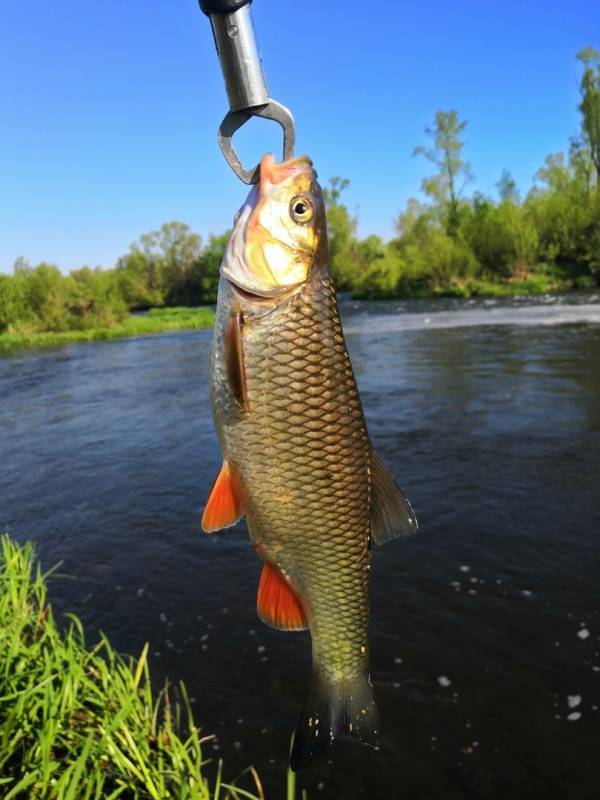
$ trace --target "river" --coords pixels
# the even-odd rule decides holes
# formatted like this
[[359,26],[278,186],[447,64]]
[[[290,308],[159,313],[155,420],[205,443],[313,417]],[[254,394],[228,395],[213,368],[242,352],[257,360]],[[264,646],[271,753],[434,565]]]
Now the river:
[[[385,734],[379,752],[343,741],[299,778],[310,799],[399,798],[422,800],[597,799],[600,780],[600,296],[535,299],[342,304],[348,343],[373,443],[413,503],[422,528],[416,537],[374,549],[371,639],[373,676]],[[120,651],[135,654],[150,639],[153,679],[186,682],[204,732],[218,735],[206,754],[223,757],[229,778],[253,762],[263,778],[269,799],[282,797],[287,752],[310,672],[309,635],[285,634],[266,627],[255,616],[255,596],[260,567],[242,524],[220,535],[202,535],[197,520],[221,461],[208,407],[207,376],[210,331],[192,331],[50,349],[26,350],[0,359],[0,525],[21,540],[34,539],[45,566],[63,560],[62,577],[51,579],[50,596],[56,610],[80,614],[92,641],[102,629]]]

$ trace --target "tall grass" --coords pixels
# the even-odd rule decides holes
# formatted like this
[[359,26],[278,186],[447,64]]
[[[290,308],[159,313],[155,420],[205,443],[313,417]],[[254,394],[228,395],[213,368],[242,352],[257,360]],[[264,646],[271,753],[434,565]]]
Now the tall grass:
[[[41,798],[45,800],[146,800],[242,800],[264,800],[264,791],[253,767],[240,777],[241,786],[223,782],[221,762],[211,765],[212,780],[207,775],[208,760],[203,753],[203,745],[211,736],[202,736],[194,720],[185,687],[181,684],[176,692],[167,686],[155,699],[151,688],[146,645],[137,661],[119,656],[104,636],[92,647],[85,646],[83,626],[77,617],[69,615],[66,630],[60,632],[47,599],[46,576],[35,562],[32,544],[18,545],[5,534],[1,539],[0,582],[0,796],[5,800]],[[288,800],[295,800],[295,783],[288,773]]]
[[214,321],[214,313],[209,307],[196,308],[177,307],[152,309],[145,315],[130,314],[125,320],[110,327],[90,328],[62,331],[0,333],[0,351],[8,352],[21,347],[36,346],[52,346],[73,343],[115,339],[156,333],[166,331],[207,328],[211,327]]

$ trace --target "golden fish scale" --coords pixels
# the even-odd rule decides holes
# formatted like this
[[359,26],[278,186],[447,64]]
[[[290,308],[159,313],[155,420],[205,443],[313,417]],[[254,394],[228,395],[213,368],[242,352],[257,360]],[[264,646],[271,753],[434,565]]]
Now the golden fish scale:
[[261,546],[264,556],[277,565],[290,580],[308,606],[315,664],[322,678],[330,683],[354,678],[368,670],[369,506],[371,449],[357,388],[345,345],[333,287],[328,275],[315,276],[280,314],[246,319],[243,338],[249,412],[227,429],[225,457],[237,466],[247,493],[246,514],[252,540]]

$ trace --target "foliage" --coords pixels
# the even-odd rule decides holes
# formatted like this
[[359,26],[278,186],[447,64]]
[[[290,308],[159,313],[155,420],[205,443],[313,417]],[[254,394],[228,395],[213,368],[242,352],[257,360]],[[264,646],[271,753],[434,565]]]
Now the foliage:
[[423,179],[422,186],[423,192],[432,199],[443,214],[447,234],[452,236],[456,235],[459,222],[459,199],[464,187],[472,178],[469,164],[462,159],[462,151],[464,142],[461,137],[467,125],[466,121],[459,122],[457,111],[453,110],[436,112],[434,125],[425,129],[426,134],[433,140],[433,147],[417,146],[412,155],[422,154],[438,168],[438,172],[432,176]]
[[72,330],[82,330],[115,324],[126,316],[127,307],[116,282],[114,272],[85,267],[65,277],[56,266],[42,263],[33,268],[21,259],[16,263],[12,276],[0,275],[0,331],[34,331],[38,330],[58,332]]
[[324,188],[323,192],[327,208],[327,231],[331,272],[339,290],[348,290],[352,288],[352,278],[356,271],[353,265],[357,223],[356,218],[351,216],[346,206],[340,202],[341,193],[350,185],[349,180],[334,177],[330,179],[330,188]]
[[502,203],[506,202],[510,202],[515,204],[519,204],[520,198],[517,185],[510,171],[505,168],[503,170],[500,178],[496,185],[498,189],[499,198]]
[[590,158],[595,167],[596,175],[596,186],[598,202],[600,203],[600,52],[591,47],[587,47],[576,55],[584,67],[580,85],[581,97],[579,108],[582,118],[582,136],[589,148]]
[[216,302],[220,268],[230,235],[229,230],[222,235],[210,235],[208,244],[203,250],[200,258],[196,262],[192,269],[187,296],[187,300],[195,304],[210,303]]
[[475,197],[469,218],[464,227],[465,235],[475,257],[483,272],[489,275],[510,278],[517,272],[527,271],[535,261],[538,245],[538,233],[529,215],[514,202],[507,199],[496,205],[485,198]]
[[[200,237],[182,223],[172,222],[164,225],[158,230],[143,235],[118,262],[115,269],[106,270],[84,267],[64,276],[56,266],[42,263],[33,268],[22,258],[15,263],[12,275],[0,275],[0,338],[6,345],[7,335],[13,341],[73,341],[115,337],[159,330],[129,316],[131,310],[165,306],[208,304],[216,301],[220,266],[228,239],[228,234],[210,237],[207,246],[202,247]],[[197,327],[198,317],[192,327]]]
[[12,333],[0,333],[0,352],[10,352],[21,347],[30,346],[54,346],[73,343],[117,339],[169,331],[210,328],[214,321],[214,314],[210,308],[182,308],[176,307],[151,309],[147,314],[130,314],[121,323],[107,327],[79,329],[56,332]]
[[[259,794],[222,781],[222,762],[210,767],[211,780],[207,774],[210,762],[203,753],[203,746],[212,737],[200,735],[183,684],[176,691],[168,685],[156,698],[153,694],[147,660],[148,644],[137,661],[119,656],[104,635],[95,646],[87,647],[80,619],[69,614],[66,630],[60,631],[47,600],[46,577],[35,564],[32,545],[20,546],[4,534],[1,541],[0,588],[0,792],[5,800],[28,800],[39,797],[48,800],[95,800],[117,798],[124,800],[229,800],[264,800],[264,793],[256,771],[250,767],[243,779]],[[295,798],[294,776],[288,775],[288,800]]]
[[219,269],[229,237],[228,233],[218,236],[211,236],[207,247],[203,248],[200,236],[192,232],[187,224],[176,222],[165,223],[158,231],[153,231],[141,236],[139,242],[132,244],[129,253],[120,259],[117,265],[117,271],[122,291],[129,308],[147,308],[153,306],[168,305],[214,303],[216,299]]

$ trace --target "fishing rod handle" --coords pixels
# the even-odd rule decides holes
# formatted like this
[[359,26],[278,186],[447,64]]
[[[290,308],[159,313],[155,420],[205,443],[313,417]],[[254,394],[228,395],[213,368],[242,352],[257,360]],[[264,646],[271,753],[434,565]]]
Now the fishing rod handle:
[[251,12],[251,0],[200,0],[201,9],[209,14],[217,51],[220,61],[231,111],[239,111],[266,105],[270,100],[269,93],[257,43]]

